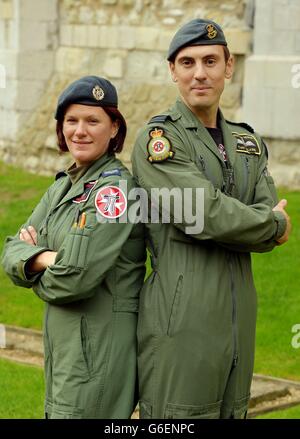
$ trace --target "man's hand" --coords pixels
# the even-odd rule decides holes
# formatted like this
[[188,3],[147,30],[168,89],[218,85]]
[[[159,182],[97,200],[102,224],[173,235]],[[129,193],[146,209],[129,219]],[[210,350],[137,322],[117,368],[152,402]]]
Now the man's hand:
[[284,233],[281,237],[276,240],[279,246],[280,245],[281,245],[288,241],[289,236],[291,229],[291,225],[290,218],[286,212],[285,209],[287,205],[287,200],[283,199],[279,201],[279,202],[273,209],[273,211],[279,211],[283,213],[286,219],[286,228]]

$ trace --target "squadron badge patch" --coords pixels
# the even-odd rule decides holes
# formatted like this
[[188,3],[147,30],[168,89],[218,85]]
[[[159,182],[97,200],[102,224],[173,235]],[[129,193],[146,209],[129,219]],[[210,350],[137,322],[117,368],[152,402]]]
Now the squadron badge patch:
[[236,151],[238,152],[245,153],[252,155],[261,155],[261,151],[260,146],[257,140],[253,135],[246,133],[244,134],[233,132],[233,136],[237,139],[237,147]]
[[127,207],[127,199],[123,191],[119,187],[113,186],[105,186],[98,191],[95,198],[95,205],[97,210],[104,218],[109,219],[114,219],[118,218],[126,211]]
[[150,134],[150,139],[147,145],[148,153],[148,159],[150,163],[163,161],[169,158],[173,158],[174,154],[172,150],[170,140],[163,136],[164,132],[162,128],[155,128],[149,132],[149,136]]

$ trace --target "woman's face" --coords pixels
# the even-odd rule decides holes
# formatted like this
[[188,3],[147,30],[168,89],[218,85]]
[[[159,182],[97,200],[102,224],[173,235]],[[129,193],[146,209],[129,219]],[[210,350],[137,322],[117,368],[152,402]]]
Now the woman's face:
[[115,137],[118,131],[118,122],[113,122],[104,110],[100,107],[77,104],[73,104],[68,107],[64,117],[63,126],[63,133],[68,148],[75,161],[77,166],[87,165],[104,155],[108,148],[110,139]]

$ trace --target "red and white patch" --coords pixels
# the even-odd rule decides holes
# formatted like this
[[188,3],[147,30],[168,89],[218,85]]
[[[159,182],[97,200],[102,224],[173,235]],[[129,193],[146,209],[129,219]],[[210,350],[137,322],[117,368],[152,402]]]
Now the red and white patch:
[[127,200],[125,195],[123,191],[119,187],[113,186],[105,186],[98,191],[95,198],[95,205],[97,210],[103,217],[111,219],[119,218],[127,209]]

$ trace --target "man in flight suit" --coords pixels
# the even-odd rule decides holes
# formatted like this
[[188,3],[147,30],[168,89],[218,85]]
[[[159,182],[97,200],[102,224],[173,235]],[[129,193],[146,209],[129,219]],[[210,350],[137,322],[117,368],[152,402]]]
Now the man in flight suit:
[[188,223],[185,216],[178,223],[175,202],[169,204],[170,223],[148,223],[147,228],[148,247],[151,253],[153,272],[147,280],[141,295],[138,330],[139,352],[140,408],[142,418],[239,418],[246,417],[253,371],[256,316],[256,292],[253,281],[250,252],[266,252],[287,241],[290,229],[290,220],[284,209],[287,200],[278,202],[273,180],[267,169],[267,149],[259,135],[247,124],[226,121],[218,105],[224,88],[225,78],[230,79],[233,72],[233,59],[228,50],[225,37],[219,25],[209,20],[195,19],[184,25],[175,35],[170,45],[168,59],[172,79],[178,85],[179,98],[169,110],[152,118],[138,135],[133,154],[133,171],[139,185],[150,193],[152,187],[166,190],[191,188],[190,205],[196,210],[198,201],[196,189],[204,188],[203,231],[187,232]]

